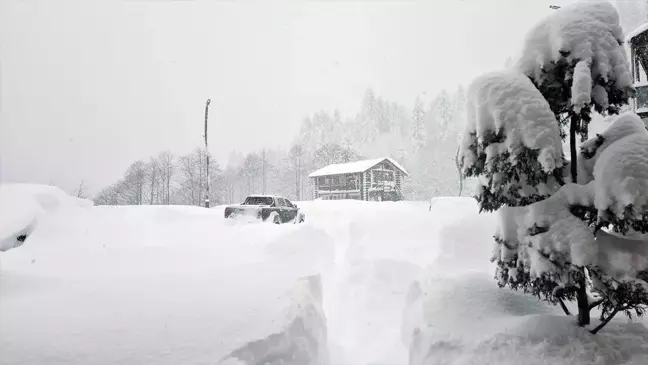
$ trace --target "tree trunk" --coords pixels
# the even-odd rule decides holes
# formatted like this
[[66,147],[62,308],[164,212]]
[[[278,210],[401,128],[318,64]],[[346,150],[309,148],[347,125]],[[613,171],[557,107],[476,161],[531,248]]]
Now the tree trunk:
[[572,115],[570,122],[570,155],[571,179],[573,183],[577,183],[577,161],[576,140],[576,132],[577,124],[579,119],[577,115]]
[[463,175],[461,169],[461,164],[459,160],[460,148],[460,146],[458,146],[456,151],[455,162],[456,167],[458,172],[459,182],[459,189],[458,196],[462,196],[463,186]]
[[[585,272],[584,273],[585,268],[580,268],[582,278],[577,283],[579,287],[577,293],[578,319],[578,323],[582,326],[590,324],[590,310],[588,301]],[[572,114],[570,120],[570,160],[571,179],[573,183],[577,183],[577,161],[576,138],[576,133],[577,125],[580,119],[576,114]]]
[[561,307],[566,315],[571,315],[570,311],[569,310],[565,304],[562,298],[559,298],[559,303]]
[[595,334],[612,320],[614,316],[618,313],[619,309],[615,309],[606,319],[595,328],[589,332],[593,333],[591,334]]

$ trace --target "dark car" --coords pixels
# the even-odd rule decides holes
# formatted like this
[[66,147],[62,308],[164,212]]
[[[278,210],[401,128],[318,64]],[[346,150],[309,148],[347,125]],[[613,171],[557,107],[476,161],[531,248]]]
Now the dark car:
[[305,221],[305,217],[304,213],[300,211],[298,207],[287,199],[282,197],[271,195],[255,195],[253,196],[248,196],[243,203],[234,205],[226,206],[224,214],[225,218],[233,218],[239,216],[245,216],[257,218],[265,222],[270,222],[276,224],[291,222],[296,223],[301,223]]

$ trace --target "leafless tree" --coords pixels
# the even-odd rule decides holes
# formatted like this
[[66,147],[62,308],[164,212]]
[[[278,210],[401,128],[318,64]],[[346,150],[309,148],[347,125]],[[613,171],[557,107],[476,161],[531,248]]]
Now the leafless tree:
[[157,203],[158,196],[160,195],[161,176],[159,164],[157,159],[151,157],[146,170],[147,172],[146,178],[150,196],[148,203],[152,205]]
[[163,195],[162,204],[170,204],[171,200],[170,198],[171,196],[170,192],[171,182],[174,172],[174,161],[175,159],[172,153],[168,150],[167,150],[159,154],[158,161],[160,169],[162,186],[163,190]]
[[132,205],[142,205],[144,202],[144,188],[145,190],[147,172],[146,170],[147,166],[143,161],[139,160],[129,166],[122,181],[118,186],[118,191],[124,200],[122,203]]

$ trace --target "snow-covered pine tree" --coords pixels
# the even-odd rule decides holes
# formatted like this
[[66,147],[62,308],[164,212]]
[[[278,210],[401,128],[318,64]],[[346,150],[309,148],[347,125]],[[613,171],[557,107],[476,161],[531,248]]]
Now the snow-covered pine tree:
[[[593,306],[601,305],[606,316],[641,307],[645,290],[627,281],[621,282],[607,272],[592,247],[601,248],[594,235],[596,228],[611,224],[621,233],[629,225],[643,233],[648,225],[637,224],[637,219],[628,221],[627,208],[634,214],[644,212],[640,194],[625,192],[622,211],[617,205],[615,214],[607,214],[611,200],[594,198],[608,179],[602,171],[612,172],[619,176],[640,173],[624,167],[626,162],[619,152],[608,158],[615,161],[597,170],[598,163],[589,162],[594,180],[587,185],[577,185],[579,167],[576,161],[590,159],[605,142],[605,136],[586,142],[580,159],[576,152],[576,135],[585,140],[592,112],[616,114],[633,93],[627,59],[622,44],[623,36],[615,9],[608,3],[581,2],[561,9],[538,25],[528,34],[523,54],[516,70],[483,76],[473,83],[468,92],[467,121],[461,152],[464,173],[479,179],[476,197],[482,210],[492,211],[499,209],[501,223],[497,233],[493,259],[498,262],[497,277],[501,285],[530,292],[552,303],[560,303],[567,313],[563,300],[577,300],[580,324],[589,324],[589,312]],[[561,167],[563,163],[560,141],[567,136],[563,129],[568,123],[569,127],[571,184],[558,188],[562,184]],[[588,296],[586,282],[588,275],[593,275],[599,300],[592,302]],[[639,154],[638,141],[631,153],[642,165],[648,149]],[[642,186],[638,177],[632,179],[635,189]],[[619,192],[610,185],[611,192],[603,195],[607,198]],[[636,134],[635,139],[642,140],[643,136]]]
[[515,71],[505,71],[487,74],[473,81],[467,92],[466,123],[460,153],[461,165],[466,176],[478,177],[479,183],[475,196],[480,206],[480,210],[494,211],[504,206],[514,207],[527,205],[542,200],[558,189],[563,165],[562,147],[558,125],[548,103],[527,77]]
[[415,153],[419,150],[425,146],[427,138],[425,126],[424,122],[425,112],[421,100],[417,97],[414,108],[412,118],[412,124],[410,129],[412,141],[414,142],[414,151]]

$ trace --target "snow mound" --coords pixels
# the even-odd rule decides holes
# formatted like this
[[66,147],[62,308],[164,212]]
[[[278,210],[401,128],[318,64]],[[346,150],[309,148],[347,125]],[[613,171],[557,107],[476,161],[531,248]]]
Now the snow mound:
[[527,36],[518,68],[524,73],[540,81],[543,77],[543,69],[550,67],[552,62],[556,62],[564,56],[568,62],[576,62],[571,92],[573,105],[577,111],[591,102],[593,95],[601,106],[607,107],[607,98],[604,91],[592,90],[598,78],[606,81],[613,81],[619,89],[630,88],[632,84],[627,56],[622,44],[624,38],[618,15],[614,7],[606,2],[583,1],[564,7],[553,13],[531,30]]
[[317,365],[328,364],[327,337],[326,319],[322,307],[322,284],[320,276],[310,276],[299,280],[291,295],[292,306],[285,313],[288,325],[280,332],[272,334],[262,339],[252,341],[233,351],[218,363],[222,365],[232,365],[237,364],[242,365],[271,364],[300,365]]
[[624,218],[626,208],[631,207],[635,209],[635,214],[640,214],[648,208],[648,153],[648,133],[638,133],[619,139],[602,152],[594,167],[594,175],[596,186],[595,206],[601,211],[609,209],[619,218]]
[[80,207],[87,207],[93,205],[91,201],[70,196],[57,187],[52,186],[29,184],[0,184],[0,251],[5,251],[23,244],[25,240],[35,229],[39,221],[59,210]]
[[521,363],[534,365],[601,364],[645,364],[648,359],[648,329],[641,323],[625,323],[620,320],[614,321],[607,326],[605,331],[595,335],[578,326],[573,317],[564,316],[560,310],[523,293],[498,288],[488,276],[462,275],[447,277],[433,275],[421,282],[418,296],[410,303],[405,313],[404,340],[410,349],[410,364],[416,365],[449,364],[516,364]]
[[[566,280],[570,276],[560,270],[566,270],[565,265],[557,265],[553,262],[561,263],[570,262],[576,265],[587,265],[593,262],[597,252],[597,246],[593,244],[594,236],[590,228],[581,220],[571,213],[570,207],[579,205],[591,206],[593,192],[593,183],[588,185],[566,184],[555,194],[549,198],[528,206],[524,224],[518,232],[522,236],[517,238],[526,244],[521,247],[524,252],[520,255],[523,260],[531,260],[523,265],[530,268],[532,279],[544,273],[556,273]],[[548,228],[547,232],[534,235],[528,235],[528,230],[535,226]]]
[[4,364],[85,364],[98,362],[128,364],[153,363],[157,364],[216,363],[236,350],[275,334],[294,342],[287,349],[295,349],[307,341],[307,350],[298,353],[302,361],[308,354],[315,365],[325,353],[325,328],[321,309],[322,291],[315,280],[300,280],[313,271],[295,260],[317,261],[302,252],[293,259],[269,260],[268,245],[283,239],[288,247],[296,247],[290,240],[305,238],[293,231],[308,228],[301,225],[229,225],[220,211],[195,207],[119,207],[81,209],[58,209],[41,221],[25,246],[2,253],[3,266],[0,275],[0,350]]
[[644,238],[638,238],[624,237],[613,233],[602,231],[597,232],[596,239],[599,251],[596,264],[602,271],[618,280],[631,280],[637,277],[637,274],[648,269],[648,239]]
[[[490,170],[490,164],[497,156],[509,151],[513,166],[518,162],[514,160],[523,147],[539,151],[538,162],[547,173],[562,165],[562,143],[557,123],[548,103],[525,75],[512,71],[503,71],[486,74],[476,79],[467,90],[467,116],[461,151],[464,168],[471,167],[479,160],[471,145],[488,144],[482,152],[486,154],[486,169]],[[505,138],[488,141],[500,134]]]
[[320,272],[324,270],[330,270],[334,260],[335,252],[333,238],[323,230],[305,224],[296,226],[297,229],[291,230],[268,244],[264,247],[266,252],[270,255],[272,259],[280,261],[285,261],[293,265],[297,264],[309,271]]
[[588,139],[580,145],[580,152],[578,158],[578,165],[579,173],[578,178],[580,184],[585,184],[594,179],[594,166],[603,151],[608,148],[611,144],[631,135],[648,135],[645,125],[639,116],[634,113],[625,113],[614,117],[609,125],[604,131],[593,138]]

